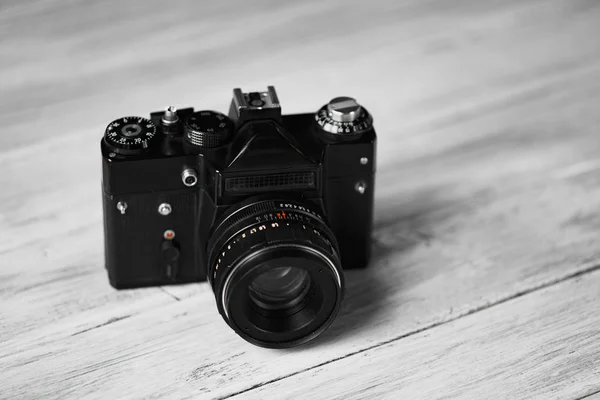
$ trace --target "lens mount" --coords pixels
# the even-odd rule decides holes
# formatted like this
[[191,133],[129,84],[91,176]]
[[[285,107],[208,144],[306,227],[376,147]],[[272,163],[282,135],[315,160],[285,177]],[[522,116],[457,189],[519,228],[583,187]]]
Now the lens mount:
[[208,245],[209,257],[208,276],[215,295],[219,311],[227,323],[244,339],[261,347],[282,348],[297,346],[315,338],[329,326],[339,310],[344,290],[344,284],[337,243],[332,233],[320,216],[304,203],[297,200],[276,200],[252,199],[232,208],[216,222],[211,241]]

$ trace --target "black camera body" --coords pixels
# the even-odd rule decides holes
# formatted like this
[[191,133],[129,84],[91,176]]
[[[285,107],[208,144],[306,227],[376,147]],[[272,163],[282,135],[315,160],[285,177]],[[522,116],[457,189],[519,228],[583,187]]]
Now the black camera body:
[[[236,88],[228,116],[212,111],[196,111],[192,108],[174,109],[151,113],[150,118],[132,117],[121,118],[109,124],[101,142],[106,265],[111,285],[118,289],[202,281],[208,278],[214,287],[225,246],[235,246],[235,235],[254,235],[265,234],[262,240],[272,246],[297,240],[315,248],[314,255],[324,248],[346,269],[365,267],[369,261],[373,213],[376,136],[371,115],[352,98],[342,97],[334,99],[315,113],[283,115],[275,89],[270,86],[266,92],[243,93]],[[267,228],[289,226],[292,222],[294,232],[281,233],[287,240],[270,233]],[[246,218],[247,226],[239,225]]]

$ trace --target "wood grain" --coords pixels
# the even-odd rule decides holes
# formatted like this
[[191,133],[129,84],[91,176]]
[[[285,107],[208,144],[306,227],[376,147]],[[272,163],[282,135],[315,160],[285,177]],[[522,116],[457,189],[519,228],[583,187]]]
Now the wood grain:
[[[341,399],[387,398],[436,399],[460,398],[531,399],[579,399],[599,392],[600,366],[598,362],[600,329],[600,272],[596,272],[520,297],[498,306],[424,332],[337,360],[247,392],[234,398],[271,398],[276,392],[283,398]],[[362,373],[346,374],[358,366]]]
[[[513,380],[516,397],[541,396],[544,390],[530,381],[544,382],[546,367],[562,359],[537,352],[540,368],[503,363],[522,353],[499,352],[496,365],[487,356],[488,347],[465,341],[473,337],[504,338],[525,319],[534,318],[532,309],[522,314],[513,305],[528,300],[538,305],[540,322],[523,333],[524,346],[534,348],[542,337],[557,342],[572,333],[553,327],[554,318],[569,313],[574,336],[588,329],[580,299],[596,299],[597,274],[588,274],[600,265],[598,234],[600,227],[600,168],[598,130],[600,123],[600,8],[593,1],[378,1],[369,3],[324,1],[283,4],[272,1],[199,4],[190,1],[167,7],[160,2],[104,1],[95,3],[46,1],[4,2],[0,7],[0,114],[6,122],[0,142],[0,398],[127,397],[220,398],[261,386],[247,396],[273,395],[292,382],[308,389],[331,378],[329,365],[355,384],[342,394],[369,389],[363,376],[371,377],[395,354],[409,356],[408,371],[424,371],[431,365],[414,356],[429,347],[428,357],[438,357],[455,343],[486,366],[482,371],[527,375],[528,381]],[[123,114],[145,114],[171,103],[226,110],[232,87],[260,88],[275,84],[286,112],[306,112],[343,93],[355,96],[374,114],[379,141],[373,264],[368,270],[348,273],[348,294],[341,315],[321,340],[296,350],[274,351],[255,348],[242,341],[220,320],[208,285],[191,285],[116,292],[109,286],[103,269],[99,138],[107,122]],[[600,379],[590,372],[589,358],[570,359],[568,366],[581,380],[557,380],[558,393],[571,399],[600,389]],[[418,374],[407,388],[428,385],[466,396],[456,384],[451,371],[473,373],[470,363],[451,358],[447,365],[453,368],[433,386],[427,373]],[[395,375],[389,373],[372,396],[393,396]],[[591,339],[575,343],[577,354],[598,354]],[[559,298],[572,296],[578,275],[583,280],[576,297],[563,308]],[[480,386],[509,393],[498,378]]]

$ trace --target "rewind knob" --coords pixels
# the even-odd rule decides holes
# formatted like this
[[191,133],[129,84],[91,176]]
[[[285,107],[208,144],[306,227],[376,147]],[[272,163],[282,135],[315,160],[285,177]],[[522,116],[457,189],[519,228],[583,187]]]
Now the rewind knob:
[[338,141],[353,140],[359,138],[365,131],[369,130],[372,126],[373,119],[366,109],[359,104],[354,98],[348,97],[338,97],[333,99],[316,113],[315,118],[316,122],[321,130],[330,138]]
[[204,148],[212,148],[217,147],[227,142],[230,138],[233,131],[233,122],[226,116],[220,113],[213,111],[197,111],[185,121],[185,140],[192,145]]
[[107,146],[115,153],[126,155],[140,154],[146,151],[150,146],[151,141],[155,137],[157,130],[156,124],[146,118],[129,116],[118,119],[110,123],[105,130],[104,140]]

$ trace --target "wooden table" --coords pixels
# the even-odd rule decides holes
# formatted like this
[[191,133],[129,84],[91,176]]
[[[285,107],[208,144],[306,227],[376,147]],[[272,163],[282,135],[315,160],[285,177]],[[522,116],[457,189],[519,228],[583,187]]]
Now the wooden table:
[[[487,398],[589,399],[600,392],[600,2],[593,0],[413,0],[258,2],[4,1],[0,5],[0,172],[0,398],[217,398],[390,399]],[[347,273],[348,289],[342,311],[330,329],[313,344],[289,350],[269,350],[246,344],[222,321],[207,283],[120,291],[110,288],[104,268],[99,141],[108,122],[122,115],[144,115],[170,104],[227,111],[232,89],[259,90],[275,84],[285,113],[313,111],[336,95],[353,95],[373,113],[379,138],[373,263],[368,269]]]

